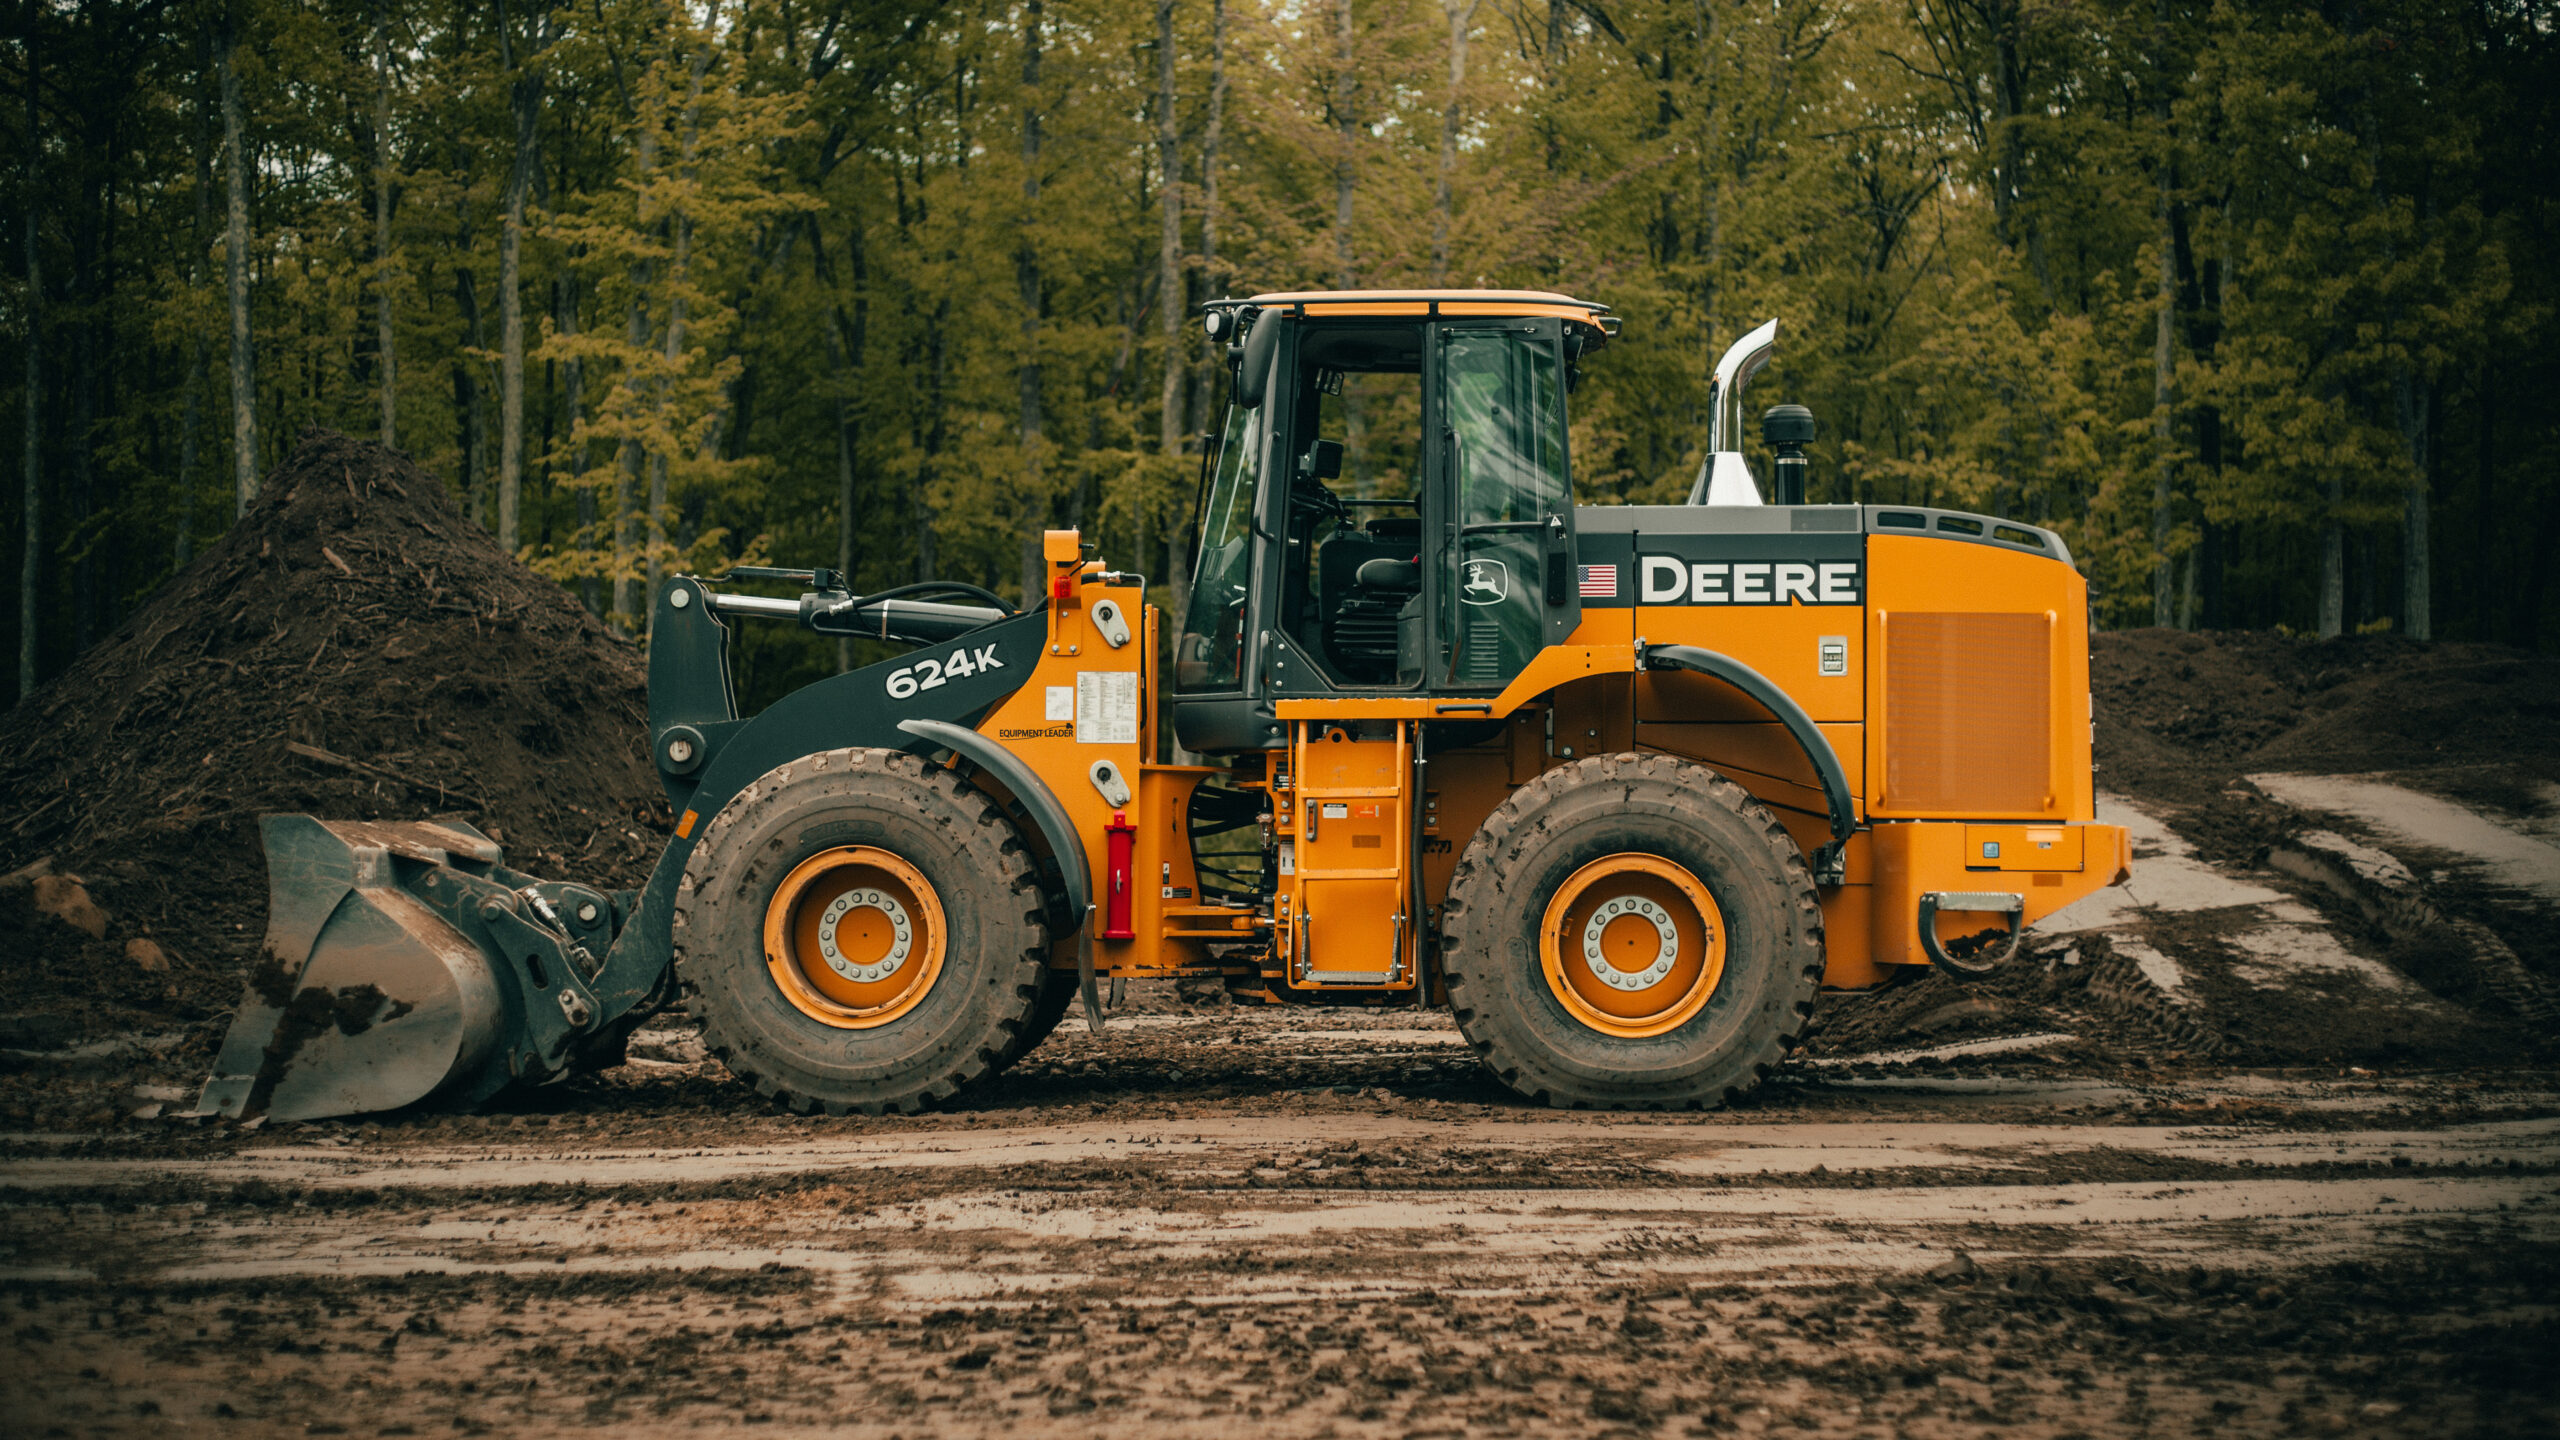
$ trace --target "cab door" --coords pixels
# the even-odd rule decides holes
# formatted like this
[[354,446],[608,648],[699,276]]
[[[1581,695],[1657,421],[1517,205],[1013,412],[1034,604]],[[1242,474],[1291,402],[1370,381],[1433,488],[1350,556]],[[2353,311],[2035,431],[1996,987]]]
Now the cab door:
[[1510,318],[1501,320],[1444,322],[1435,331],[1431,360],[1440,504],[1431,507],[1437,529],[1432,590],[1435,651],[1429,682],[1433,690],[1499,690],[1545,647],[1559,642],[1578,625],[1581,609],[1574,574],[1573,504],[1568,465],[1562,321],[1550,318]]

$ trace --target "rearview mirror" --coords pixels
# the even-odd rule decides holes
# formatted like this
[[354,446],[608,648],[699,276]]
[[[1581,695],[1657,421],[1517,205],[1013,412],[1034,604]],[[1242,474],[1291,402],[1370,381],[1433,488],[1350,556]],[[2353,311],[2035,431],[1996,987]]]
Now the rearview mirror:
[[1243,409],[1256,409],[1262,404],[1267,390],[1279,333],[1279,318],[1276,312],[1266,311],[1256,318],[1242,345],[1243,353],[1236,382],[1236,401]]
[[1332,479],[1339,477],[1342,469],[1343,447],[1339,441],[1318,439],[1314,442],[1299,464],[1299,478]]

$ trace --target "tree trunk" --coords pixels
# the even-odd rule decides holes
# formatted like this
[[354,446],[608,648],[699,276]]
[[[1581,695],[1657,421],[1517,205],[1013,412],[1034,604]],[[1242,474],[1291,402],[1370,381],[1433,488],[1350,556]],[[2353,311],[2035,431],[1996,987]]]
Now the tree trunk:
[[1332,99],[1338,134],[1338,148],[1335,167],[1336,197],[1335,232],[1338,288],[1348,290],[1357,286],[1353,230],[1356,183],[1355,150],[1359,126],[1356,112],[1357,86],[1354,65],[1355,22],[1352,0],[1335,0],[1337,47]]
[[2164,627],[2174,624],[2174,570],[2170,548],[2173,519],[2174,443],[2174,354],[2175,274],[2171,228],[2172,178],[2168,160],[2162,159],[2159,186],[2160,225],[2155,328],[2153,437],[2156,448],[2152,524],[2153,560],[2153,625]]
[[2403,630],[2412,640],[2432,641],[2430,511],[2432,390],[2404,366],[2394,370],[2393,385],[2396,417],[2410,468],[2405,500],[2403,558]]
[[2476,450],[2477,495],[2475,520],[2476,560],[2472,568],[2478,638],[2496,641],[2506,629],[2499,617],[2499,603],[2505,587],[2495,581],[2496,522],[2494,449],[2496,401],[2495,374],[2485,359],[2475,369],[2477,445]]
[[172,561],[175,568],[183,571],[192,561],[200,444],[202,393],[207,382],[207,348],[200,334],[191,338],[191,360],[181,412],[180,450],[173,525]]
[[2379,572],[2376,540],[2369,529],[2360,536],[2360,559],[2357,569],[2357,605],[2355,611],[2355,624],[2360,631],[2379,617],[2376,595],[2376,578]]
[[[590,455],[585,429],[583,359],[572,348],[561,364],[570,474],[577,505],[577,540],[581,604],[591,614],[599,614],[603,599],[597,562],[598,509],[594,487],[584,481]],[[555,307],[558,332],[564,339],[574,339],[579,333],[577,285],[575,279],[565,276],[557,283]]]
[[2225,537],[2222,527],[2208,518],[2200,520],[2197,551],[2199,574],[2197,624],[2199,628],[2218,630],[2229,627],[2222,585]]
[[[1225,0],[1211,0],[1209,43],[1209,90],[1200,161],[1202,208],[1199,271],[1206,294],[1222,294],[1226,286],[1219,265],[1220,165],[1226,83],[1224,64]],[[1172,529],[1167,567],[1171,613],[1177,624],[1188,615],[1191,583],[1192,528],[1200,522],[1198,516],[1186,514]],[[1218,419],[1209,410],[1226,342],[1205,339],[1201,372],[1192,386],[1189,431],[1202,438],[1203,464],[1207,464],[1205,430]],[[1175,763],[1190,763],[1195,757],[1174,742],[1168,752]],[[1169,724],[1160,733],[1171,736]]]
[[[1021,344],[1017,374],[1023,510],[1036,514],[1046,509],[1043,487],[1044,412],[1038,344],[1041,329],[1042,281],[1035,231],[1039,220],[1041,189],[1040,159],[1043,135],[1040,90],[1045,11],[1041,0],[1028,0],[1021,25],[1022,217],[1016,258]],[[1026,526],[1018,541],[1026,605],[1036,602],[1040,567],[1037,526]]]
[[[467,514],[472,523],[487,528],[487,489],[485,389],[475,368],[479,362],[472,353],[456,353],[453,364],[456,405],[461,423],[460,461]],[[485,346],[485,329],[474,276],[467,263],[455,266],[455,299],[464,323],[469,352],[481,352]],[[467,224],[456,237],[457,253],[467,256],[471,247]]]
[[[671,217],[674,236],[669,274],[668,324],[663,351],[666,373],[672,375],[683,357],[693,228],[692,214],[680,199]],[[666,522],[670,483],[670,456],[662,449],[651,454],[646,518],[645,597],[652,616],[667,553]],[[695,177],[699,140],[699,116],[702,85],[709,58],[708,49],[697,43],[689,68],[689,91],[683,115],[678,195],[685,195]],[[665,383],[660,383],[661,408],[667,403]]]
[[[642,624],[638,587],[641,519],[637,502],[644,466],[644,449],[639,439],[626,434],[620,445],[613,497],[612,518],[614,551],[612,623],[622,634],[632,634]],[[653,267],[644,259],[633,262],[629,275],[631,297],[627,312],[626,343],[635,354],[646,347],[649,331],[645,298],[653,282]],[[638,183],[645,187],[654,182],[658,151],[660,117],[651,105],[638,117],[635,170]],[[644,197],[635,202],[634,229],[646,233],[652,220]],[[635,412],[639,403],[635,387],[625,382],[621,404]],[[633,417],[627,413],[617,417],[627,426]]]
[[[497,480],[497,538],[501,548],[513,555],[519,546],[524,432],[524,355],[520,273],[521,240],[527,192],[538,160],[538,123],[544,80],[534,65],[539,53],[525,55],[523,68],[512,78],[509,91],[514,127],[514,154],[506,191],[499,269],[501,348],[499,458]],[[504,4],[498,14],[502,51],[513,51]],[[517,70],[513,55],[504,56],[507,69]],[[538,21],[534,45],[542,44]]]
[[[181,437],[172,551],[174,567],[182,570],[192,562],[198,495],[204,396],[208,387],[209,347],[202,326],[190,326],[190,362],[181,414]],[[211,98],[199,77],[197,85],[194,205],[186,288],[191,296],[199,292],[203,281],[202,258],[210,242],[214,159],[218,144],[219,124]],[[195,58],[200,78],[210,67],[210,32],[200,21],[195,32]]]
[[[628,635],[639,629],[640,617],[638,591],[640,513],[636,502],[643,469],[643,448],[639,438],[626,436],[619,445],[612,504],[613,553],[612,622],[619,632]],[[637,297],[641,290],[637,285],[629,307],[626,340],[635,353],[646,344],[648,334],[645,308]]]
[[27,129],[22,154],[27,182],[27,207],[19,220],[24,246],[26,337],[24,348],[24,403],[22,450],[22,538],[17,699],[22,702],[36,689],[39,624],[39,583],[42,553],[41,454],[43,335],[38,203],[44,192],[36,179],[41,151],[38,141],[38,80],[34,58],[34,29],[31,24],[27,37],[28,59],[26,79]]
[[373,13],[372,46],[376,58],[375,129],[376,141],[374,203],[376,268],[375,291],[380,397],[380,442],[386,447],[397,448],[397,366],[392,293],[396,283],[397,263],[392,245],[391,194],[393,170],[391,133],[392,84],[386,8],[377,3]]
[[1449,88],[1443,114],[1435,203],[1434,254],[1434,286],[1445,286],[1448,282],[1453,211],[1453,182],[1462,112],[1462,93],[1465,82],[1470,29],[1481,0],[1441,0],[1449,28],[1448,76]]
[[[830,304],[826,341],[829,374],[835,394],[835,443],[837,467],[837,532],[836,567],[844,585],[851,589],[857,521],[857,496],[846,378],[845,349],[840,311]],[[838,672],[852,669],[852,646],[849,638],[839,638],[836,645]]]
[[235,513],[245,513],[258,494],[259,478],[255,384],[251,329],[248,259],[248,176],[244,153],[239,83],[234,58],[237,41],[236,22],[227,22],[223,30],[218,65],[223,122],[227,194],[226,263],[231,344],[230,372],[235,450]]
[[1182,403],[1184,372],[1180,330],[1188,313],[1187,292],[1181,264],[1181,216],[1179,130],[1176,111],[1176,63],[1173,19],[1176,0],[1157,0],[1158,88],[1157,134],[1160,174],[1159,309],[1164,352],[1159,434],[1160,451],[1167,456],[1179,456],[1183,447]]
[[[1548,0],[1546,8],[1546,36],[1539,60],[1544,102],[1538,108],[1537,122],[1545,170],[1551,175],[1560,168],[1562,144],[1556,97],[1561,93],[1561,78],[1566,54],[1570,0]],[[1700,49],[1706,51],[1713,33],[1713,11],[1702,3],[1699,7]]]
[[2336,638],[2342,634],[2345,597],[2344,557],[2344,536],[2341,514],[2344,505],[2343,482],[2340,472],[2332,468],[2327,488],[2327,508],[2322,531],[2322,573],[2318,613],[2318,632],[2321,638]]
[[946,394],[948,387],[950,300],[947,294],[936,302],[927,334],[928,364],[927,425],[922,444],[922,462],[918,467],[912,499],[912,519],[916,541],[914,580],[920,583],[937,578],[937,554],[935,542],[936,513],[932,490],[947,437]]
[[1224,283],[1216,271],[1218,256],[1218,226],[1221,218],[1219,157],[1223,135],[1223,113],[1227,84],[1223,61],[1225,0],[1212,0],[1209,99],[1202,146],[1201,172],[1203,196],[1201,259],[1205,278],[1213,287]]
[[[836,418],[839,487],[837,565],[848,589],[854,584],[858,519],[859,417],[854,400],[855,388],[862,382],[867,355],[867,254],[859,215],[848,225],[848,259],[853,292],[851,325],[844,325],[843,307],[831,304],[829,334],[831,367],[842,366],[837,385]],[[837,645],[838,672],[853,669],[853,647],[850,638],[840,638]]]
[[[93,162],[81,167],[88,174],[71,224],[71,269],[68,293],[72,358],[70,408],[67,428],[69,471],[63,493],[70,502],[67,535],[89,535],[97,507],[94,486],[94,456],[97,448],[98,398],[97,320],[100,310],[96,258],[100,247],[96,218],[104,207]],[[114,553],[112,547],[85,546],[76,551],[72,563],[72,655],[85,654],[95,640],[100,626],[100,563]]]
[[[1209,61],[1210,67],[1209,94],[1200,165],[1202,197],[1202,211],[1199,273],[1207,293],[1221,294],[1225,287],[1218,256],[1218,225],[1220,217],[1219,164],[1226,82],[1223,63],[1225,0],[1212,0]],[[1223,360],[1223,342],[1204,341],[1201,372],[1192,385],[1189,427],[1194,436],[1203,434],[1213,419],[1208,411],[1216,376]],[[1175,568],[1175,606],[1178,614],[1187,602],[1186,560]]]

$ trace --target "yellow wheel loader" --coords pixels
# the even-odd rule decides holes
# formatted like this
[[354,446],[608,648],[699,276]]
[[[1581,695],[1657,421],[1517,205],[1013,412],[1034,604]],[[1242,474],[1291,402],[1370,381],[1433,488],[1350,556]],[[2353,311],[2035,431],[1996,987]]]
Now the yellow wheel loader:
[[[1216,977],[1240,1000],[1277,1005],[1445,1006],[1490,1070],[1522,1096],[1556,1106],[1713,1106],[1754,1086],[1797,1044],[1818,987],[1870,988],[1920,965],[1979,974],[2014,951],[2024,925],[2130,873],[2126,832],[2093,822],[2086,590],[2059,536],[2035,525],[1920,506],[1804,504],[1807,411],[1768,411],[1769,493],[1740,454],[1741,393],[1776,345],[1774,321],[1740,340],[1716,368],[1706,459],[1686,505],[1576,506],[1566,416],[1575,378],[1619,329],[1605,307],[1542,291],[1286,292],[1210,303],[1204,323],[1228,347],[1230,406],[1205,471],[1188,593],[1168,616],[1067,531],[1045,537],[1045,594],[1028,610],[959,583],[854,595],[826,569],[673,578],[652,597],[649,739],[679,822],[645,889],[618,893],[513,872],[493,841],[463,826],[268,818],[271,930],[200,1110],[292,1118],[477,1101],[611,1059],[642,1016],[682,1002],[734,1075],[798,1111],[909,1111],[956,1096],[1031,1050],[1101,978]],[[730,626],[760,622],[908,643],[907,653],[806,686],[753,717],[737,715],[725,660]],[[731,580],[791,583],[796,601],[732,592]]]

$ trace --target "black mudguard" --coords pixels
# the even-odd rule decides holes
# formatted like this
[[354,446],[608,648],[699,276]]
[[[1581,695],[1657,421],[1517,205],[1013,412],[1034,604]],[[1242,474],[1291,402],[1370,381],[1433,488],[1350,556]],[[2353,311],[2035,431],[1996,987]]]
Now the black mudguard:
[[[726,660],[726,631],[698,581],[679,576],[657,596],[650,656],[651,740],[678,824],[594,986],[604,1014],[619,1015],[657,996],[672,961],[671,919],[676,889],[701,828],[740,791],[774,767],[819,751],[853,747],[900,749],[921,754],[950,747],[933,736],[900,729],[909,720],[941,721],[969,730],[1029,680],[1047,641],[1045,611],[1025,612],[945,642],[806,685],[750,719],[736,719]],[[689,739],[693,751],[680,768],[670,762],[672,738]]]

